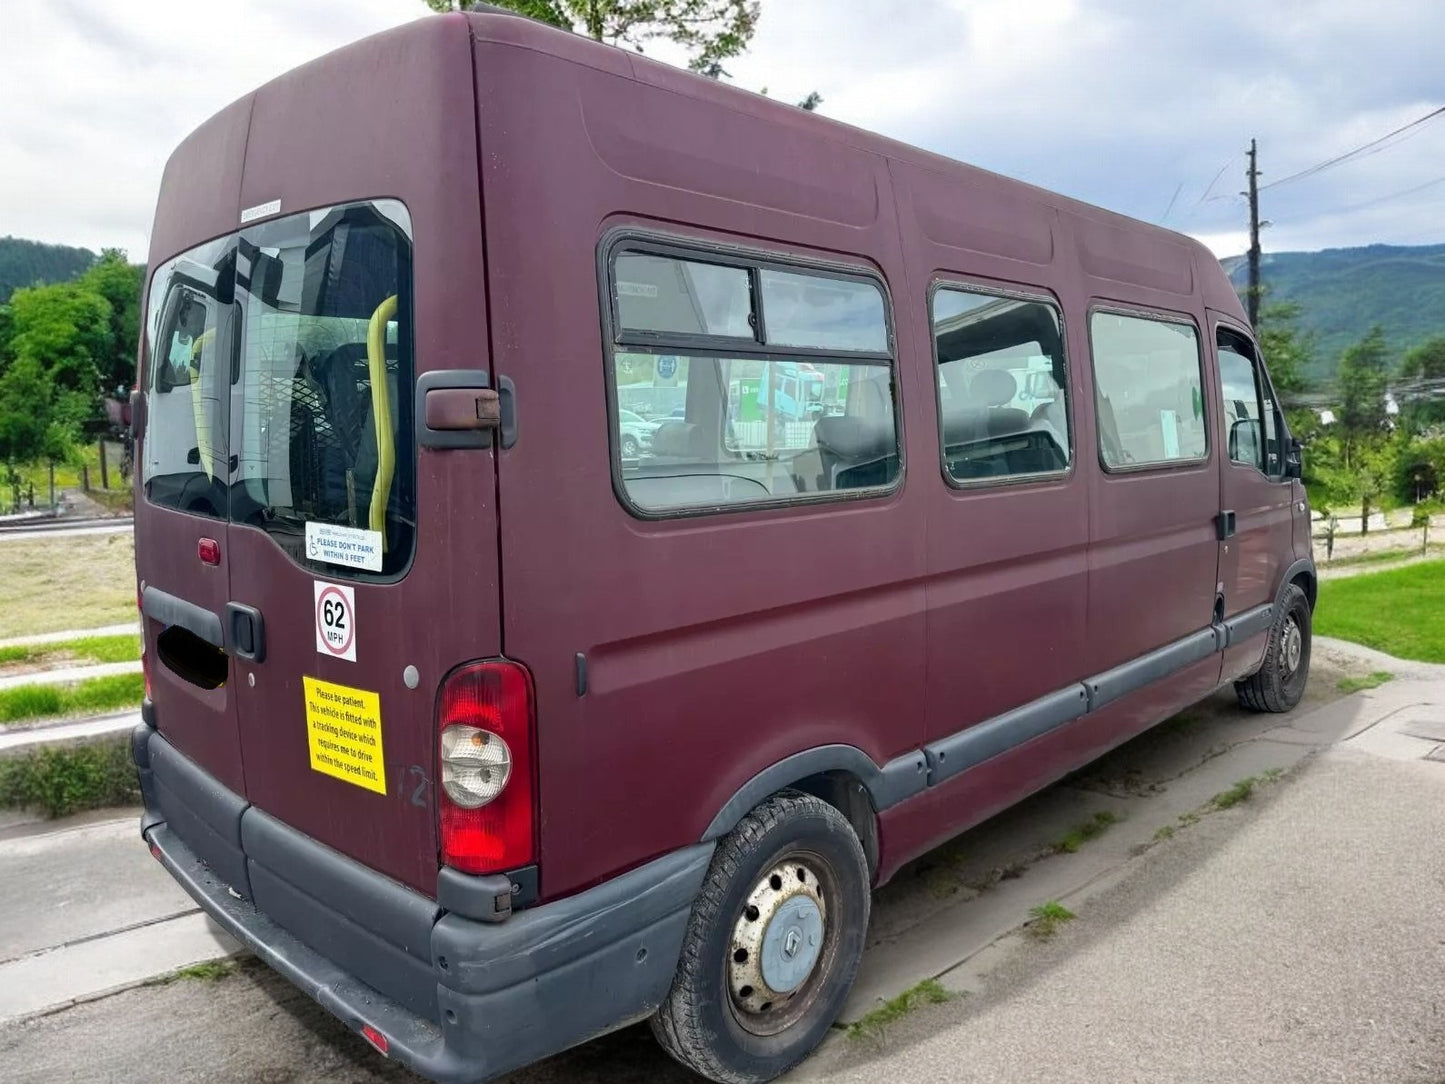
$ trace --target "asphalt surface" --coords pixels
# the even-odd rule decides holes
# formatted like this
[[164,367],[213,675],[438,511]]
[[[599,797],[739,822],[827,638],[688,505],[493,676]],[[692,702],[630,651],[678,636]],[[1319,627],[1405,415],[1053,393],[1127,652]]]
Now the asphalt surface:
[[912,1015],[877,1041],[836,1044],[800,1074],[804,1079],[922,1081],[1100,1084],[1202,1082],[1439,1084],[1445,1080],[1445,797],[1445,762],[1389,760],[1345,748],[1324,753],[1247,805],[1208,817],[1145,856],[1125,880],[1087,906],[1053,941],[1016,954],[984,983],[981,992]]

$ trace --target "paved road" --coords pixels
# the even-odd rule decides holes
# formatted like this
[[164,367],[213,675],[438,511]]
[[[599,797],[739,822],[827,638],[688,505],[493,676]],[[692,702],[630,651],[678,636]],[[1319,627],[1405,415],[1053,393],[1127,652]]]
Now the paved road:
[[808,1080],[922,1082],[928,1081],[1099,1084],[1200,1082],[1440,1084],[1445,1078],[1445,794],[1445,763],[1393,760],[1347,749],[1325,753],[1256,807],[1215,815],[1146,857],[1128,879],[1087,907],[1054,943],[1018,953],[969,998],[921,1013],[891,1030],[885,1045],[839,1044],[799,1075]]

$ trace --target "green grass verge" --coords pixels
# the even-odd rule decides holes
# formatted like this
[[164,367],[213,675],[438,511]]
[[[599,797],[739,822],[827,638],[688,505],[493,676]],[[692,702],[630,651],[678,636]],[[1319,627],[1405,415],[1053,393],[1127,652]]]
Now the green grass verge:
[[70,685],[24,685],[0,691],[0,725],[40,719],[98,714],[138,706],[144,696],[144,675],[139,673],[93,678]]
[[1384,671],[1376,671],[1367,675],[1355,677],[1347,677],[1337,682],[1337,688],[1341,693],[1348,694],[1375,688],[1395,678],[1392,673]]
[[1428,553],[1423,553],[1418,545],[1397,549],[1378,550],[1334,559],[1321,562],[1322,567],[1330,569],[1338,568],[1345,569],[1357,566],[1394,562],[1401,562],[1428,556],[1438,557],[1445,556],[1445,544],[1430,543]]
[[881,1038],[888,1026],[894,1024],[921,1005],[944,1003],[952,997],[936,980],[929,979],[920,983],[887,1001],[847,1027],[847,1035],[851,1039]]
[[126,532],[45,539],[8,540],[0,556],[0,639],[73,629],[87,629],[136,619],[136,588],[132,536]]
[[0,647],[0,665],[20,664],[51,665],[82,665],[120,662],[138,660],[140,656],[140,636],[123,635],[79,638],[62,642],[6,646]]
[[1445,662],[1445,561],[1428,561],[1406,567],[1321,582],[1313,626],[1316,633],[1357,642],[1398,657],[1428,662]]
[[139,804],[140,794],[128,735],[99,742],[69,746],[45,746],[19,754],[0,757],[0,808],[33,809],[54,818],[89,809]]

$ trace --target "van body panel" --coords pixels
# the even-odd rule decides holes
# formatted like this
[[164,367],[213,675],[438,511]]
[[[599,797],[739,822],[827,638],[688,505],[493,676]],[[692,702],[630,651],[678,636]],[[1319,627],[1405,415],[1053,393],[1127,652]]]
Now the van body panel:
[[[835,163],[848,150],[816,135],[793,133],[778,161],[775,198],[726,171],[742,152],[732,137],[782,144],[784,134],[735,122],[719,147],[691,146],[724,172],[688,165],[671,143],[698,105],[687,97],[524,49],[479,42],[476,70],[481,114],[486,223],[496,371],[514,378],[527,435],[500,458],[506,653],[530,666],[536,682],[539,724],[542,895],[562,894],[699,838],[732,795],[757,773],[795,752],[837,742],[858,747],[879,766],[922,742],[924,652],[923,517],[930,463],[919,464],[921,485],[877,498],[729,515],[644,521],[631,516],[613,490],[606,410],[596,247],[611,230],[631,222],[684,239],[758,247],[867,266],[866,252],[892,281],[902,282],[895,222],[847,193],[888,187],[882,159],[853,154],[868,179],[840,181],[842,215],[873,221],[856,227],[793,212],[795,200],[812,198],[812,162]],[[641,110],[652,119],[628,137],[643,146],[657,134],[658,177],[626,176],[599,157],[588,125],[602,116],[629,117]],[[578,697],[575,657],[586,658],[587,692]],[[626,169],[644,174],[648,157],[633,147]],[[518,89],[546,85],[545,96]]]

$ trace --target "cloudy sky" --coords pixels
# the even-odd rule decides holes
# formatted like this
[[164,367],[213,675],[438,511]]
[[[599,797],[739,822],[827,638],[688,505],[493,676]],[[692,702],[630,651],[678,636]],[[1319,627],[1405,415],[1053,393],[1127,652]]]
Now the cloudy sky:
[[[763,0],[763,18],[749,54],[730,65],[736,83],[794,101],[815,88],[824,96],[824,114],[1199,237],[1222,256],[1245,248],[1244,152],[1252,135],[1260,141],[1263,194],[1266,251],[1381,243],[1445,243],[1445,115],[1421,124],[1338,166],[1292,181],[1291,175],[1361,146],[1445,105],[1437,45],[1445,40],[1445,3],[1409,0],[1000,0]],[[89,247],[118,246],[143,259],[163,163],[174,145],[204,118],[261,82],[319,53],[427,13],[419,0],[6,0],[0,119],[0,233]]]

